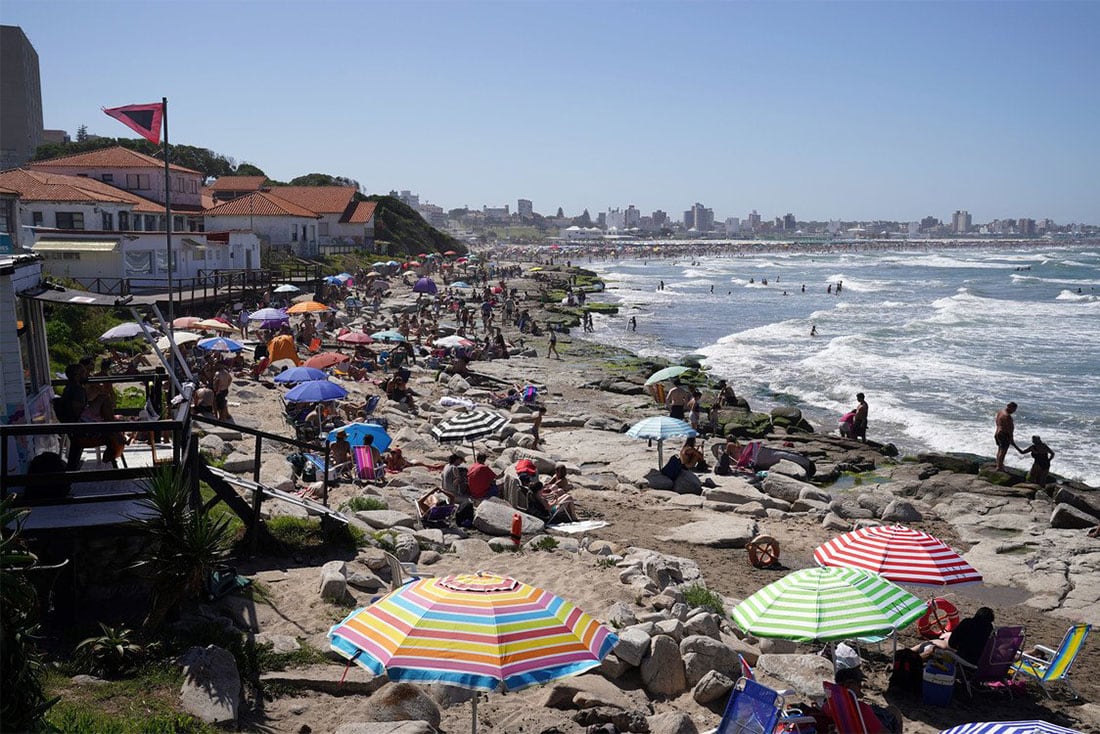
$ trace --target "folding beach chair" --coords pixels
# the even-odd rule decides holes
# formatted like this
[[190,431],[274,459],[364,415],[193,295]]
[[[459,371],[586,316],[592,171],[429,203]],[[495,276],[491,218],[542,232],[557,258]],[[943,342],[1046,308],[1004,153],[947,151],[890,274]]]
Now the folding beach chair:
[[1033,680],[1039,684],[1048,698],[1052,698],[1049,687],[1058,682],[1064,683],[1070,690],[1075,698],[1079,697],[1068,678],[1072,665],[1083,646],[1091,629],[1091,625],[1079,624],[1069,628],[1058,650],[1039,645],[1035,647],[1046,657],[1040,657],[1023,654],[1020,661],[1013,666],[1014,680],[1022,676],[1026,679]]
[[357,477],[369,481],[379,481],[383,479],[385,474],[385,465],[380,461],[376,466],[370,447],[364,446],[355,446],[353,449],[353,454],[357,470]]
[[973,696],[973,686],[980,684],[1002,684],[1010,677],[1011,669],[1023,647],[1024,639],[1024,628],[1020,626],[997,627],[989,637],[976,665],[965,660],[949,650],[943,651],[956,665],[956,670],[969,695]]
[[[348,461],[338,464],[331,464],[328,468],[328,481],[336,481],[350,473],[352,466],[352,462]],[[306,460],[315,467],[317,476],[323,476],[325,472],[325,466],[324,457],[314,453],[304,453]]]
[[825,707],[827,713],[833,721],[836,731],[848,734],[888,734],[885,728],[868,705],[860,701],[854,692],[844,686],[823,680],[822,684],[828,696]]
[[735,685],[725,708],[722,719],[714,734],[771,734],[775,731],[783,706],[783,699],[778,692],[746,678],[740,678]]

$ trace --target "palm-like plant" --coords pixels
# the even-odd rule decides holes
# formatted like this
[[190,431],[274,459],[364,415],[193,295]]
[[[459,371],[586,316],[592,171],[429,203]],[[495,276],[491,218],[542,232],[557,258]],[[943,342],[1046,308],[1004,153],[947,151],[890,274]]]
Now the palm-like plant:
[[42,684],[43,664],[33,640],[37,627],[38,599],[36,590],[26,577],[26,572],[37,563],[37,557],[24,548],[21,539],[22,522],[29,510],[14,508],[14,498],[10,497],[0,502],[0,688],[4,693],[0,698],[0,718],[6,731],[37,731],[43,729],[45,713],[58,699],[47,700]]
[[199,595],[212,571],[224,563],[230,555],[232,538],[228,518],[213,519],[205,511],[191,509],[188,500],[188,491],[175,467],[159,467],[147,482],[148,496],[142,503],[154,512],[153,516],[137,521],[154,541],[149,556],[134,565],[152,576],[154,587],[153,604],[144,625],[147,630],[156,629],[176,606]]
[[123,627],[113,628],[101,623],[99,624],[103,635],[86,639],[76,647],[77,658],[89,672],[112,678],[133,668],[145,657],[146,647],[131,640],[132,630]]

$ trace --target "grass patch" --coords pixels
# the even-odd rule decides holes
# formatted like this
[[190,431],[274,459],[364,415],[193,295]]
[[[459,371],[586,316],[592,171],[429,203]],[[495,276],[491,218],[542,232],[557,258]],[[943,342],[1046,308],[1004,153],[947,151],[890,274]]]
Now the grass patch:
[[357,548],[366,544],[366,537],[362,530],[350,525],[338,525],[326,530],[318,519],[282,516],[269,519],[266,523],[267,531],[286,552],[320,551],[333,546],[344,548]]
[[[223,518],[228,518],[230,532],[238,542],[245,533],[245,524],[224,502],[220,502],[209,509],[210,518],[217,521]],[[200,482],[200,495],[204,506],[216,497],[214,490],[205,482]],[[220,463],[224,465],[224,459],[220,459]],[[215,465],[219,462],[210,462]]]
[[727,617],[720,595],[699,584],[694,584],[684,590],[685,603],[691,608],[701,607],[713,612],[722,617]]
[[116,402],[117,409],[143,409],[146,403],[146,395],[144,389],[140,387],[126,387],[120,394]]
[[387,510],[389,506],[383,501],[374,497],[359,496],[353,498],[344,504],[341,509],[345,509],[353,512],[360,511],[368,511]]
[[179,690],[183,680],[182,671],[170,663],[164,662],[146,666],[135,677],[93,685],[73,686],[68,678],[54,670],[46,679],[47,695],[63,697],[47,714],[47,721],[54,730],[68,734],[214,734],[218,729],[178,710]]
[[612,559],[604,557],[596,559],[596,567],[603,569],[612,569],[617,567],[617,562]]
[[550,551],[559,547],[559,542],[553,537],[548,535],[541,538],[530,546],[533,550]]
[[295,668],[328,662],[327,656],[321,651],[304,643],[297,651],[282,653],[275,652],[270,644],[265,644],[257,647],[257,663],[260,670],[264,672],[273,671],[282,671],[288,668]]

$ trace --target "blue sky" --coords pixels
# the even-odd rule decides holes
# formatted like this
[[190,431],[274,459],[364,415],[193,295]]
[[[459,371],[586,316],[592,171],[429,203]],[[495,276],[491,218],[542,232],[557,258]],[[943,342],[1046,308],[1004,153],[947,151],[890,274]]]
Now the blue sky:
[[45,126],[119,137],[131,134],[99,108],[169,98],[170,138],[256,164],[276,180],[318,171],[355,178],[371,193],[408,188],[441,207],[503,205],[528,197],[540,213],[635,205],[646,213],[661,207],[676,218],[696,200],[712,208],[719,219],[758,210],[766,218],[793,212],[800,219],[948,219],[956,207],[970,210],[976,222],[1023,216],[1100,224],[1100,3],[488,2],[415,2],[104,0],[3,0],[0,21],[23,28],[40,56]]

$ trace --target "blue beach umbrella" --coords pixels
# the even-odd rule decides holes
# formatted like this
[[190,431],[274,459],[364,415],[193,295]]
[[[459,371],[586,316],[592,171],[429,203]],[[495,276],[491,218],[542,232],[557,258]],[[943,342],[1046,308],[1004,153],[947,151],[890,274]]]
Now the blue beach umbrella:
[[979,722],[959,725],[940,732],[940,734],[1082,734],[1079,731],[1040,720],[1023,721]]
[[314,380],[301,383],[287,392],[283,399],[288,402],[320,402],[341,399],[347,396],[348,391],[338,384],[325,380]]
[[649,439],[657,441],[659,469],[663,464],[663,441],[668,438],[677,437],[692,437],[698,435],[696,431],[685,421],[665,416],[655,416],[641,420],[635,424],[627,431],[627,435],[633,438]]
[[407,340],[400,332],[392,330],[383,330],[370,335],[373,340],[380,341],[388,341],[403,342]]
[[327,380],[327,374],[322,370],[311,367],[299,366],[285,370],[274,378],[274,382],[281,383],[291,384],[319,380]]
[[342,431],[347,433],[349,443],[353,446],[359,446],[364,445],[364,438],[368,435],[373,436],[373,445],[381,452],[385,452],[392,443],[392,439],[383,426],[377,424],[364,422],[355,422],[330,431],[328,437],[328,442],[335,442],[338,433]]
[[452,283],[452,287],[457,288],[471,288],[472,286],[464,281],[457,281]]
[[243,345],[231,339],[220,337],[214,337],[197,342],[196,346],[208,351],[227,352],[238,352],[243,349]]

